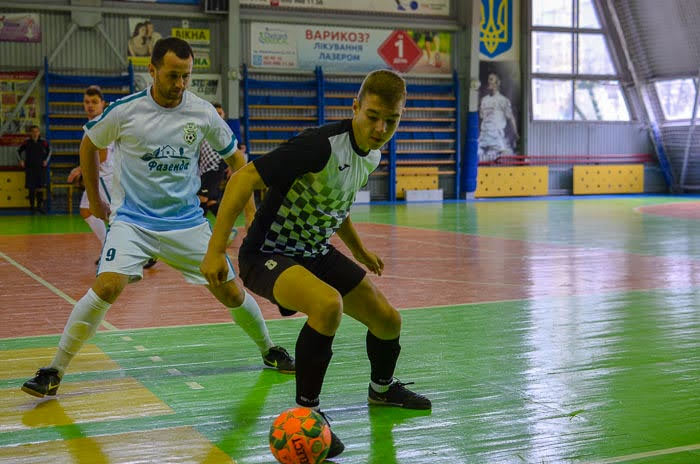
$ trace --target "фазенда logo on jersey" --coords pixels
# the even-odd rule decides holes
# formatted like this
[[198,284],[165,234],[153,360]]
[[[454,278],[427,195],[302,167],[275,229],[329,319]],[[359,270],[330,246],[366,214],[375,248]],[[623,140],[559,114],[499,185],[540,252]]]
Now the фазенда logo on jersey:
[[[147,162],[148,171],[173,172],[185,171],[189,169],[190,163],[190,157],[186,156],[186,148],[181,146],[177,149],[171,145],[163,145],[152,152],[142,155],[141,159]],[[186,144],[193,145],[197,140],[198,130],[197,125],[193,122],[187,122],[183,128],[183,139]]]
[[185,150],[182,146],[177,150],[169,145],[165,145],[156,149],[151,153],[147,153],[141,156],[142,160],[146,161],[149,171],[167,171],[171,172],[176,171],[184,171],[188,169],[190,164],[190,159],[184,154]]

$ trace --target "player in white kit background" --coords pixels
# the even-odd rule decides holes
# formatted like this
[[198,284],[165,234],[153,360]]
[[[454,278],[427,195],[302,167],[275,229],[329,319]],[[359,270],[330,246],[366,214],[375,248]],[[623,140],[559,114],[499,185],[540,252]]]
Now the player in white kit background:
[[[113,145],[111,144],[106,148],[99,151],[99,179],[98,184],[100,197],[107,203],[111,202],[111,197],[113,166],[112,157]],[[91,85],[85,91],[83,97],[83,107],[88,121],[92,120],[100,116],[107,105],[101,88],[96,85]],[[89,226],[102,246],[104,242],[106,234],[106,226],[105,221],[96,217],[91,214],[87,192],[88,191],[84,191],[81,198],[80,205],[80,214]],[[82,171],[79,165],[69,172],[67,180],[70,183],[77,181],[82,177]],[[151,258],[143,267],[148,268],[154,265],[156,260]],[[99,264],[99,257],[98,259],[95,264]]]
[[[230,310],[233,318],[257,345],[266,365],[287,373],[295,372],[294,360],[283,348],[273,345],[257,302],[234,280],[235,274],[229,260],[228,278],[220,285],[208,285],[199,268],[211,236],[211,228],[202,213],[197,195],[200,183],[197,171],[200,142],[206,140],[227,162],[238,146],[231,130],[211,104],[186,90],[193,66],[193,52],[188,43],[178,38],[170,37],[156,42],[149,67],[153,86],[112,103],[98,119],[87,122],[80,148],[81,166],[92,215],[101,219],[109,218],[110,227],[106,237],[94,285],[75,305],[63,332],[55,357],[49,367],[41,368],[21,389],[34,396],[55,395],[66,368],[86,340],[94,335],[109,308],[129,282],[143,278],[142,266],[151,258],[156,258],[180,271],[188,282],[206,285],[213,295]],[[114,170],[111,204],[98,196],[98,152],[113,143]]]

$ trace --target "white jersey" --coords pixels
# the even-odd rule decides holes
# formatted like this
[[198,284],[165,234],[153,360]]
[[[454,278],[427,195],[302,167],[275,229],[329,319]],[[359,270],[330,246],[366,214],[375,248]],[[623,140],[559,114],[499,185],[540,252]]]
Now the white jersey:
[[513,117],[510,101],[504,96],[498,92],[493,95],[487,95],[482,98],[480,105],[480,113],[481,121],[479,139],[479,145],[481,149],[488,147],[494,148],[498,151],[510,150],[509,145],[505,137],[505,129],[507,124],[507,120]]
[[150,86],[142,91],[120,99],[110,105],[97,120],[88,122],[84,128],[88,137],[99,148],[104,148],[114,141],[113,164],[113,180],[110,223],[121,220],[154,231],[174,230],[194,227],[205,222],[197,195],[200,185],[198,171],[199,144],[205,139],[224,159],[230,157],[237,148],[237,140],[224,120],[220,118],[211,104],[188,91],[184,92],[181,103],[176,108],[163,108],[152,99]]
[[[107,155],[105,161],[100,160],[98,175],[100,179],[107,179],[111,182],[113,171],[113,157],[114,145],[110,144],[106,149],[107,151]],[[88,122],[95,122],[102,116],[96,116]]]
[[105,161],[101,161],[100,164],[98,174],[101,179],[111,179],[113,174],[113,160],[114,144],[110,144],[107,148],[107,155]]
[[504,130],[507,122],[507,118],[512,118],[513,114],[510,102],[506,97],[499,93],[492,95],[487,95],[483,97],[480,106],[480,115],[482,119],[481,128],[482,131],[490,131],[495,133]]

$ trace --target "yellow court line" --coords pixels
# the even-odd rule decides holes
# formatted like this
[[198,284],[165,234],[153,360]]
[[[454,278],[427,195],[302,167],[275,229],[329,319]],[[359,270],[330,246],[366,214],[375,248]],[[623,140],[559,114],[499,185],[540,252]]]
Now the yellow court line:
[[[33,443],[12,447],[0,448],[0,462],[54,462],[58,463],[69,462],[103,464],[121,462],[134,462],[165,463],[169,462],[211,464],[235,464],[234,460],[208,440],[192,427],[184,426],[170,428],[81,438],[38,443]],[[31,456],[31,460],[26,459]]]
[[[44,286],[52,292],[72,305],[76,305],[76,301],[56,287],[24,266],[17,262],[7,255],[0,251],[0,257]],[[118,330],[116,327],[103,319],[102,324],[107,330]]]
[[40,401],[26,394],[16,387],[0,390],[0,409],[3,413],[0,417],[0,433],[38,428],[94,422],[107,422],[131,418],[160,416],[174,414],[171,408],[135,379],[123,378],[78,382],[62,382],[57,396]]
[[[56,347],[39,347],[31,348],[0,350],[0,380],[6,380],[29,377],[36,371],[37,366],[49,365],[56,352]],[[71,364],[71,373],[119,370],[120,366],[94,344],[87,344],[80,350],[80,355],[75,357]]]

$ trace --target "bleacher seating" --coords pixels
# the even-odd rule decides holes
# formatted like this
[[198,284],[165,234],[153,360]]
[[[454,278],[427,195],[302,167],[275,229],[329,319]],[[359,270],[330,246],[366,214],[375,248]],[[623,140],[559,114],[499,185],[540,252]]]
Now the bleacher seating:
[[[305,128],[352,117],[351,105],[361,83],[361,76],[325,76],[318,67],[312,80],[301,74],[268,74],[251,76],[245,69],[243,84],[244,117],[242,122],[251,157],[263,155]],[[455,77],[448,83],[441,82],[414,83],[409,76],[406,109],[394,138],[382,150],[382,161],[379,168],[373,173],[373,177],[388,177],[388,192],[385,199],[396,200],[397,167],[406,166],[437,167],[441,186],[447,193],[447,197],[457,198],[459,194],[459,168],[461,149],[459,130],[459,96]]]
[[110,103],[134,91],[132,67],[123,76],[81,76],[63,75],[50,72],[45,64],[45,114],[46,136],[52,147],[52,158],[49,168],[49,210],[68,211],[75,200],[67,195],[77,195],[81,192],[77,189],[64,189],[67,176],[71,169],[79,165],[79,147],[83,134],[82,127],[86,121],[82,103],[84,91],[89,85],[97,85],[101,87],[105,100]]

